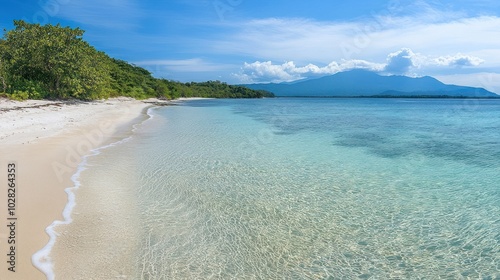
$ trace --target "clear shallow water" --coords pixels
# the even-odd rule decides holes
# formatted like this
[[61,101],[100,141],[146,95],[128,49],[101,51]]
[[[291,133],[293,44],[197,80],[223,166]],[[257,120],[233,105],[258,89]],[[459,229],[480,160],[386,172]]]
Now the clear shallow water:
[[135,189],[138,211],[140,244],[135,256],[138,279],[427,279],[448,278],[499,279],[500,270],[500,102],[489,100],[321,99],[265,99],[261,100],[204,100],[187,102],[180,106],[152,109],[153,120],[144,124],[132,140],[109,152],[134,154],[134,172],[140,176]]

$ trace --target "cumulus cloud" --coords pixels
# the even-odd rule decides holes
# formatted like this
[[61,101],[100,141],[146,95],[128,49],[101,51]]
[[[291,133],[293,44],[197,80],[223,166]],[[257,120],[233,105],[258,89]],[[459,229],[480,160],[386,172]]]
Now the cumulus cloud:
[[253,63],[245,63],[243,67],[244,73],[240,74],[242,79],[248,81],[258,81],[262,79],[280,82],[283,81],[291,81],[300,79],[301,77],[296,68],[293,62],[287,62],[280,65],[276,65],[269,61],[263,62],[257,61]]
[[282,64],[274,64],[273,62],[269,61],[262,62],[258,61],[251,63],[245,63],[240,73],[234,75],[241,81],[245,83],[262,82],[288,82],[303,79],[308,77],[321,76],[340,72],[353,69],[364,69],[372,71],[380,71],[384,68],[384,64],[378,64],[363,60],[344,60],[339,63],[334,61],[325,66],[321,67],[313,64],[309,64],[304,66],[298,66],[292,61],[286,62]]
[[384,69],[387,72],[394,74],[404,74],[408,72],[410,68],[414,66],[413,59],[416,56],[410,48],[404,48],[396,52],[389,54],[387,60],[387,64]]
[[480,58],[472,56],[460,54],[458,54],[454,56],[445,56],[439,57],[434,60],[437,65],[444,66],[453,66],[457,67],[472,66],[478,66],[484,62],[484,60]]

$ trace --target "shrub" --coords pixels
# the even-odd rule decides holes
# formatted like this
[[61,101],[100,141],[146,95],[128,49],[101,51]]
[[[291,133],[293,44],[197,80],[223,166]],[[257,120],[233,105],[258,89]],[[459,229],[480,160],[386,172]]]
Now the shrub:
[[10,94],[9,97],[10,99],[18,101],[23,101],[28,99],[30,94],[29,93],[29,92],[17,90],[15,90],[14,93]]

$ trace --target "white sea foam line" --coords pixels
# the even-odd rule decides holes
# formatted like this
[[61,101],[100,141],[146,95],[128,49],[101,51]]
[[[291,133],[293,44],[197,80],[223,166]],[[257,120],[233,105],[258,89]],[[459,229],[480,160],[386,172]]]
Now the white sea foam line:
[[[132,137],[132,135],[119,141],[91,150],[90,154],[83,156],[82,161],[79,165],[75,174],[72,175],[71,179],[74,186],[64,189],[68,196],[68,201],[63,211],[63,220],[56,220],[44,230],[49,236],[49,242],[40,250],[33,254],[32,259],[33,265],[43,273],[44,273],[48,280],[55,280],[55,274],[53,270],[53,263],[50,254],[52,249],[55,244],[57,238],[60,234],[56,232],[55,228],[59,225],[69,225],[72,221],[71,214],[76,203],[74,191],[78,189],[81,185],[80,181],[78,180],[81,174],[86,168],[89,157],[97,155],[101,153],[101,151],[110,147],[116,146],[129,141]],[[133,125],[132,132],[135,132],[139,125],[143,124],[147,121],[153,119],[153,114],[150,112],[153,107],[147,109],[148,118],[142,122]]]

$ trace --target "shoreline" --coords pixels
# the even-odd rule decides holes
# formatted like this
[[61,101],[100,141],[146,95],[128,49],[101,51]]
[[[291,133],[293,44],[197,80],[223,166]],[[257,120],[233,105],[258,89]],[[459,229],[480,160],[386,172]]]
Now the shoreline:
[[[0,116],[2,120],[0,127],[0,150],[2,170],[0,177],[2,181],[7,182],[7,164],[15,162],[17,169],[17,185],[15,215],[15,230],[7,234],[7,227],[0,231],[0,253],[5,256],[11,250],[7,242],[14,232],[15,243],[14,272],[8,270],[9,263],[4,261],[0,267],[0,279],[54,279],[50,275],[51,263],[47,253],[52,247],[58,234],[53,230],[55,225],[71,222],[71,211],[74,206],[74,193],[70,190],[78,187],[76,176],[84,169],[83,165],[88,157],[111,145],[124,141],[134,128],[136,124],[146,120],[147,111],[152,105],[144,101],[139,101],[127,98],[119,98],[102,101],[84,103],[66,104],[50,101],[40,101],[16,102],[0,100]],[[1,209],[0,220],[7,221],[7,209]],[[7,202],[7,193],[0,194],[0,200]]]

